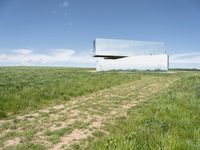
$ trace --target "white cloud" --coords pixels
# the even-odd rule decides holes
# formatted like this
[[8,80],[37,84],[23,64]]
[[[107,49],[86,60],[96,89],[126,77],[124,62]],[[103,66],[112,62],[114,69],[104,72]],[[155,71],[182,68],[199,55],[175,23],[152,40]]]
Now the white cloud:
[[55,58],[59,58],[59,60],[66,60],[70,58],[71,56],[75,54],[75,51],[71,49],[55,49],[57,50],[53,50],[50,54],[50,56],[53,56]]
[[170,64],[170,68],[189,68],[194,69],[192,68],[200,69],[200,52],[191,52],[187,53],[183,53],[170,55],[170,62],[169,60]]
[[7,56],[4,54],[0,54],[0,62],[2,60],[6,60]]
[[[85,50],[81,52],[73,50],[74,49],[57,49],[49,50],[48,53],[39,53],[38,51],[30,49],[16,49],[14,50],[0,50],[0,65],[13,65],[11,66],[17,65],[40,66],[85,66],[90,67],[90,66],[94,67],[95,65],[95,58],[92,57],[92,50]],[[191,53],[186,53],[174,54],[170,55],[170,66],[172,67],[187,68],[200,68],[200,52],[189,52]]]
[[200,52],[189,52],[191,53],[186,53],[176,54],[170,55],[170,63],[175,63],[179,64],[177,63],[181,64],[179,63],[186,64],[200,64]]
[[48,66],[57,65],[70,65],[74,66],[74,64],[79,65],[89,64],[92,65],[95,61],[93,57],[92,59],[92,54],[88,51],[83,52],[85,53],[78,52],[74,50],[70,49],[58,49],[50,50],[48,51],[50,52],[41,54],[42,53],[37,53],[37,52],[33,50],[23,49],[19,49],[15,50],[10,50],[3,54],[0,53],[0,65],[9,65],[28,65],[32,66],[37,65],[50,65]]
[[33,52],[32,50],[28,49],[19,49],[15,50],[12,50],[15,52],[20,54],[27,55]]

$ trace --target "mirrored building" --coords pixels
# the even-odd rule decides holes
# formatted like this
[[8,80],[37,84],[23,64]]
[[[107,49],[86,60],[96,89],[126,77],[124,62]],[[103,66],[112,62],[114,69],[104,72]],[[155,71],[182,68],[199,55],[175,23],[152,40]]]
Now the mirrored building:
[[94,57],[96,57],[97,58],[96,71],[118,70],[168,70],[169,63],[169,59],[163,42],[159,42],[139,41],[125,40],[107,39],[103,39],[97,38],[94,42]]

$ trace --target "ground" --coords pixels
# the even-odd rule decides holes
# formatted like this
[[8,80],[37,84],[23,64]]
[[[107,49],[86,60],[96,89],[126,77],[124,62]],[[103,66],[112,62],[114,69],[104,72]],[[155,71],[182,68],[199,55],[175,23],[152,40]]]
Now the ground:
[[[177,81],[181,79],[183,76],[182,74],[174,73],[168,75],[161,73],[139,73],[140,79],[126,83],[125,83],[101,90],[96,91],[72,98],[68,101],[61,102],[59,105],[55,104],[39,109],[34,110],[28,113],[21,113],[9,116],[6,118],[0,120],[0,149],[50,149],[54,150],[63,149],[83,149],[88,147],[90,141],[94,141],[100,137],[105,136],[110,134],[106,128],[108,123],[111,124],[115,124],[115,119],[120,117],[125,118],[127,117],[127,113],[130,109],[134,109],[139,104],[141,104],[160,94]],[[183,75],[188,77],[189,75]]]

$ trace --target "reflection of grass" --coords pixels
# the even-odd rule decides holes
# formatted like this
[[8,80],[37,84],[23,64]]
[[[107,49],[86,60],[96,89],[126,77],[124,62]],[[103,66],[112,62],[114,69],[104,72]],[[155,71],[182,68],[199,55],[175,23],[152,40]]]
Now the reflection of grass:
[[110,134],[108,137],[101,138],[92,144],[90,144],[88,149],[108,149],[112,150],[117,149],[147,149],[145,150],[154,149],[200,149],[200,134],[199,129],[200,119],[199,114],[200,116],[200,95],[199,97],[200,89],[200,76],[194,76],[185,78],[179,81],[173,86],[171,88],[160,95],[152,98],[150,102],[143,104],[138,104],[141,106],[130,110],[126,118],[118,118],[115,125],[111,124],[106,124],[106,127]]
[[76,68],[78,69],[70,68],[50,68],[28,67],[0,67],[0,118],[7,116],[7,113],[16,113],[23,112],[36,109],[52,103],[57,103],[68,100],[73,97],[80,96],[92,92],[108,88],[112,86],[117,85],[139,79],[138,75],[132,74],[124,74],[115,72],[105,73],[106,72],[98,73],[93,73],[88,71],[88,69],[84,69]]

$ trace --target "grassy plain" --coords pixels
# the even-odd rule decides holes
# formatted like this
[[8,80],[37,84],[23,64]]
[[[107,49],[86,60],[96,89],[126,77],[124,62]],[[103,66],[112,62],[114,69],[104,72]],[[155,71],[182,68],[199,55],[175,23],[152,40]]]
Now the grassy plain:
[[174,150],[184,150],[182,149],[199,150],[200,148],[200,83],[200,76],[190,76],[192,77],[183,78],[178,81],[165,92],[157,96],[152,97],[148,103],[141,103],[135,108],[130,109],[126,118],[116,118],[115,125],[107,123],[106,130],[111,134],[96,141],[89,145],[88,149],[95,150],[132,150],[136,149],[151,150],[157,149]]
[[45,107],[51,104],[57,104],[68,100],[71,98],[83,95],[100,90],[112,87],[113,86],[133,81],[139,79],[140,77],[134,74],[130,74],[108,73],[94,73],[92,69],[70,68],[62,68],[28,67],[0,67],[0,118],[6,117],[9,114],[14,114],[22,112],[27,112],[31,110],[35,110],[39,108]]
[[[0,68],[1,76],[1,95],[4,95],[4,101],[0,101],[0,105],[3,109],[2,114],[10,114],[5,118],[0,120],[0,149],[10,150],[45,149],[50,149],[54,150],[61,149],[89,149],[106,150],[153,149],[199,149],[200,141],[200,120],[199,116],[200,100],[200,77],[199,72],[173,72],[169,73],[157,72],[110,72],[94,73],[92,69],[56,68],[33,68],[22,67],[18,68]],[[60,91],[68,96],[64,98]],[[40,93],[39,101],[37,100],[38,92]],[[43,95],[46,92],[52,96]],[[20,105],[25,103],[25,105],[16,107],[15,105]],[[5,108],[5,101],[9,102]],[[14,96],[9,97],[9,93]],[[11,97],[15,98],[14,102]],[[23,98],[23,103],[20,102]],[[27,93],[26,89],[29,89]]]

